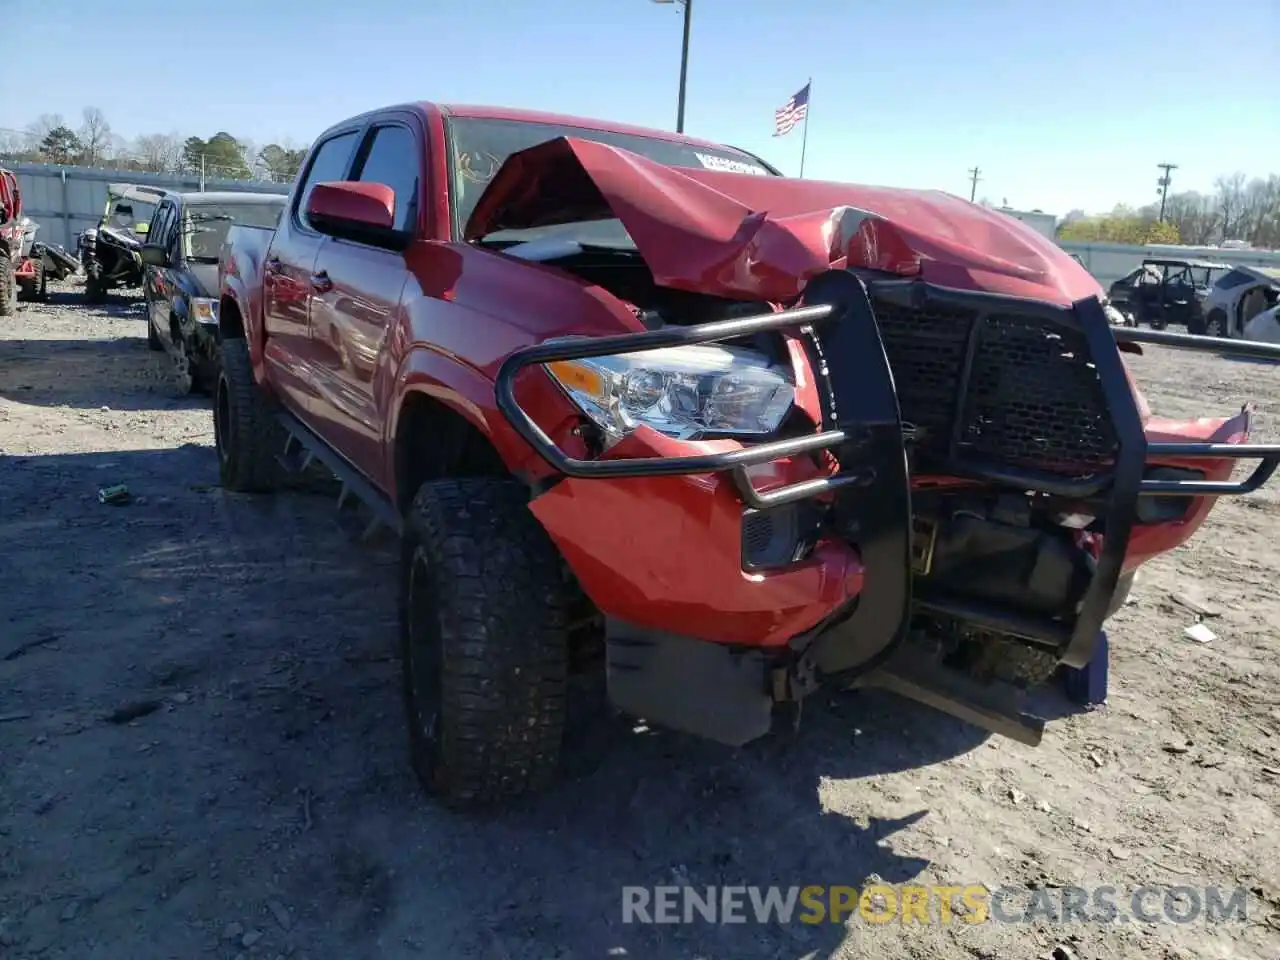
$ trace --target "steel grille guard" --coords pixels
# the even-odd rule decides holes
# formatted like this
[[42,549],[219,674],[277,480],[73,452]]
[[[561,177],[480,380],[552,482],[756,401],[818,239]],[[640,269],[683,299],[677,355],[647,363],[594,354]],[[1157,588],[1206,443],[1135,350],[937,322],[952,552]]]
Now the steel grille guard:
[[[1116,590],[1135,520],[1138,496],[1220,496],[1253,493],[1280,467],[1280,444],[1148,443],[1116,343],[1149,343],[1218,354],[1280,360],[1280,346],[1110,326],[1100,300],[1093,296],[1065,307],[1027,299],[947,288],[916,280],[868,279],[837,269],[814,278],[805,289],[803,305],[779,312],[696,325],[537,345],[516,351],[502,364],[496,379],[496,403],[503,416],[546,462],[566,477],[593,479],[728,472],[746,506],[763,509],[833,493],[835,529],[860,547],[866,572],[864,590],[850,610],[838,612],[825,627],[843,637],[841,648],[817,660],[819,673],[847,678],[870,670],[891,655],[902,640],[913,608],[1019,637],[1054,651],[1062,662],[1077,667],[1087,664]],[[942,470],[953,475],[1057,496],[1090,498],[1100,503],[1105,534],[1094,572],[1072,622],[1022,616],[983,602],[923,594],[913,598],[910,547],[912,513],[906,449],[893,376],[875,318],[872,298],[913,308],[946,307],[975,311],[977,331],[987,316],[1013,317],[1068,330],[1083,338],[1095,367],[1117,442],[1114,463],[1090,476],[1071,477],[974,459],[954,435]],[[732,453],[587,461],[566,455],[516,401],[514,384],[521,369],[550,362],[723,341],[786,328],[797,331],[805,342],[822,397],[823,423],[812,435],[753,444]],[[1240,482],[1143,479],[1148,458],[1181,457],[1260,461],[1250,476]],[[840,467],[832,475],[762,492],[754,489],[745,467],[821,450],[832,451]],[[957,408],[969,388],[970,365],[958,377]]]

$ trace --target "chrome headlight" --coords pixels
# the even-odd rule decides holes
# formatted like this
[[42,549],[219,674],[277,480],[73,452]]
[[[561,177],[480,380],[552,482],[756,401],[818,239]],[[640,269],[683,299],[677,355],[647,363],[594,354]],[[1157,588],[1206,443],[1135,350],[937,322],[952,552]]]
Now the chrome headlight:
[[215,299],[207,298],[191,298],[191,311],[193,319],[199,323],[217,323],[219,302]]
[[705,435],[734,436],[761,436],[774,432],[794,402],[794,388],[789,370],[773,365],[768,358],[754,350],[711,344],[656,349],[642,352],[550,362],[545,367],[575,404],[606,433],[606,443],[611,445],[642,424],[673,438],[687,439]]

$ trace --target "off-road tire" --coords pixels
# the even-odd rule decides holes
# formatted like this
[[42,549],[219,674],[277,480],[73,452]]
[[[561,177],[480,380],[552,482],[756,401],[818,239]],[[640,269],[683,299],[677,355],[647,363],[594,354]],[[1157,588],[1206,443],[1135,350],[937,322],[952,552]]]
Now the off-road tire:
[[17,311],[17,286],[13,263],[8,254],[0,253],[0,316],[11,316]]
[[223,341],[214,402],[215,438],[222,486],[234,492],[268,492],[279,487],[282,471],[277,456],[283,452],[286,434],[282,425],[275,418],[267,397],[254,381],[247,341],[242,338]]
[[484,477],[429,481],[420,487],[407,514],[402,545],[400,604],[403,685],[412,767],[425,791],[453,809],[489,808],[545,787],[558,773],[565,722],[568,662],[568,619],[574,592],[563,576],[557,551],[528,509],[527,489],[516,480]]
[[18,296],[20,300],[28,302],[42,302],[46,296],[46,284],[43,261],[37,260],[34,263],[34,277],[28,282],[19,284]]
[[164,347],[163,343],[158,336],[155,330],[151,312],[150,300],[147,299],[144,307],[147,325],[147,343],[149,350],[156,352],[164,351]]
[[36,287],[35,301],[42,303],[47,302],[49,297],[48,290],[48,275],[43,261],[40,261],[37,266],[37,271],[38,281]]
[[1228,337],[1228,327],[1226,314],[1222,311],[1216,309],[1211,311],[1204,321],[1204,326],[1203,335],[1212,337],[1223,338]]
[[107,296],[107,290],[100,278],[92,274],[87,274],[85,284],[85,297],[87,302],[91,304],[102,304],[106,302]]

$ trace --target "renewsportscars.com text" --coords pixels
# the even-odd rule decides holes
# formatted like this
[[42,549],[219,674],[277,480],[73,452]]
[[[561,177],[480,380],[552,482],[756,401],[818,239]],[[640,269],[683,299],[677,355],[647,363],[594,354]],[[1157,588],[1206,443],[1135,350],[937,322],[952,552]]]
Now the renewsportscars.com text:
[[1035,888],[974,885],[905,885],[760,887],[746,885],[714,887],[670,886],[627,886],[622,889],[622,918],[624,923],[662,924],[715,923],[807,924],[842,923],[854,920],[875,924],[1019,923],[1174,924],[1246,922],[1249,892],[1243,888],[1144,885],[1125,889],[1116,886]]

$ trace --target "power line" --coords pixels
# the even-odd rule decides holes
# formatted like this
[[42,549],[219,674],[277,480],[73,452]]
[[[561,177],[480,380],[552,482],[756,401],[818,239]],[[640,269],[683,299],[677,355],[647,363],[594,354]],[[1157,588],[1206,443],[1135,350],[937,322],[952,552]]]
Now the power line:
[[978,182],[983,178],[979,177],[981,172],[979,167],[976,166],[968,170],[971,181],[971,194],[970,199],[973,203],[976,198],[976,191]]
[[1158,163],[1156,166],[1164,171],[1164,175],[1157,181],[1161,198],[1158,218],[1158,222],[1163,223],[1165,218],[1165,212],[1168,190],[1171,183],[1171,171],[1179,166],[1171,163]]

